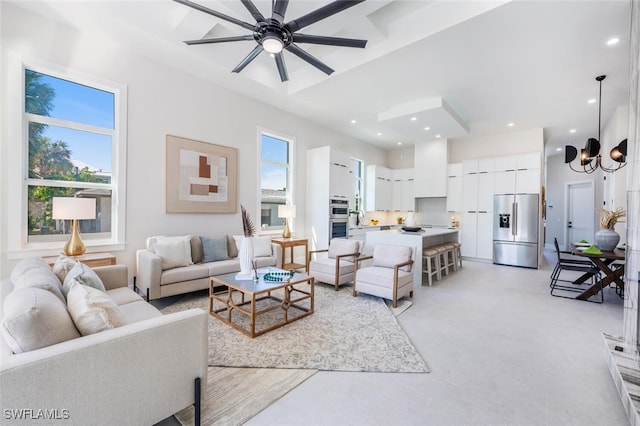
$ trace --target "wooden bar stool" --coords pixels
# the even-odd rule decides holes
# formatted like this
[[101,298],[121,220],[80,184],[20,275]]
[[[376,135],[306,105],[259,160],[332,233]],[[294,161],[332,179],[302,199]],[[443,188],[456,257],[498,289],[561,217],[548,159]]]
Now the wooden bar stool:
[[449,258],[449,253],[448,255],[450,249],[445,244],[441,244],[434,247],[434,248],[438,253],[438,258],[440,265],[440,276],[445,275],[449,276],[449,265],[450,267]]
[[447,266],[451,268],[454,272],[457,272],[458,268],[457,249],[455,245],[456,243],[451,242],[449,243],[445,243],[442,245],[448,248],[446,261],[447,259]]
[[463,268],[462,267],[461,244],[458,242],[453,242],[449,244],[451,244],[454,246],[454,250],[455,268],[456,272],[459,268]]
[[433,276],[435,275],[437,280],[441,280],[440,256],[439,252],[431,247],[423,248],[423,273],[426,273],[428,276],[428,282],[429,286],[433,286],[432,285]]

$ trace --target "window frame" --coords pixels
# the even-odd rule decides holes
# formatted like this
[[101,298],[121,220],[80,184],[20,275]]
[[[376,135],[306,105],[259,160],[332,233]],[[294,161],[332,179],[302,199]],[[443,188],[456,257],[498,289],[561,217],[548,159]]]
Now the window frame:
[[[78,130],[86,130],[112,136],[112,175],[110,184],[99,184],[88,182],[81,182],[82,188],[99,188],[111,190],[111,235],[107,238],[88,238],[84,240],[88,252],[103,251],[120,251],[125,249],[126,219],[127,88],[128,86],[34,59],[24,59],[14,55],[8,55],[7,64],[7,81],[18,83],[9,85],[6,107],[8,111],[8,132],[9,140],[21,142],[8,144],[7,158],[4,162],[8,170],[7,178],[9,199],[18,201],[7,206],[8,259],[18,259],[33,255],[47,255],[59,253],[64,241],[29,241],[28,228],[28,186],[76,187],[75,181],[67,183],[53,180],[29,178],[28,137],[30,117],[37,117],[36,121]],[[25,112],[25,69],[112,93],[114,97],[114,127],[112,132],[105,133],[105,128],[88,125],[46,116],[40,116]]]
[[[295,190],[294,186],[295,178],[295,146],[296,142],[295,137],[260,127],[258,127],[258,154],[257,159],[258,165],[257,182],[258,194],[257,192],[256,225],[256,230],[261,234],[274,234],[282,234],[283,226],[282,229],[262,229],[262,217],[261,213],[262,199],[262,166],[263,162],[262,155],[262,135],[266,136],[284,141],[288,143],[288,155],[289,161],[287,165],[287,185],[286,204],[295,205]],[[295,227],[295,217],[289,221],[289,228],[293,234]],[[280,163],[267,162],[267,163],[280,164]]]

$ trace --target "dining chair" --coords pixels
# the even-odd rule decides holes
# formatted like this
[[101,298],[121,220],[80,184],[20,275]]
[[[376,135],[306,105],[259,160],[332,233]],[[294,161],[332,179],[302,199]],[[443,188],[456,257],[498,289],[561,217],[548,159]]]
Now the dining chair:
[[[560,277],[563,271],[572,272],[580,272],[583,274],[590,274],[589,278],[593,285],[599,278],[599,270],[589,259],[581,259],[567,251],[561,251],[557,240],[554,236],[554,244],[557,258],[557,262],[551,274],[550,289],[550,295],[557,297],[573,298],[567,296],[562,293],[558,294],[553,292],[561,291],[562,292],[575,292],[582,293],[585,289],[578,284],[574,283],[575,279],[561,279]],[[600,304],[603,300],[603,292],[600,290]],[[558,284],[558,282],[572,283],[570,285]]]

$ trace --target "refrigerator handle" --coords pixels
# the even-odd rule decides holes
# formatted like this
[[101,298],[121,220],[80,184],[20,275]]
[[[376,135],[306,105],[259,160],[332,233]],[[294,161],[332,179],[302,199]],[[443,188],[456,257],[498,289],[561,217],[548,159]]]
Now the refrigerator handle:
[[517,233],[517,225],[518,219],[517,214],[518,206],[516,202],[512,203],[512,215],[513,219],[511,231],[511,232],[514,237]]

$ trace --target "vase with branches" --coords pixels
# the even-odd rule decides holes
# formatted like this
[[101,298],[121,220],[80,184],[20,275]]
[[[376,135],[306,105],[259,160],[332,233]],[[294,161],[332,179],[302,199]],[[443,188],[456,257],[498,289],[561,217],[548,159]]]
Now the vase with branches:
[[246,209],[241,204],[241,212],[244,237],[238,250],[238,254],[240,265],[240,272],[236,277],[236,279],[253,279],[254,275],[253,271],[254,267],[254,261],[253,238],[255,234],[255,227]]
[[626,216],[626,213],[624,209],[620,207],[613,211],[601,208],[597,209],[600,213],[600,230],[595,235],[595,243],[602,251],[611,251],[615,249],[620,240],[620,236],[614,229],[615,226],[619,219]]

